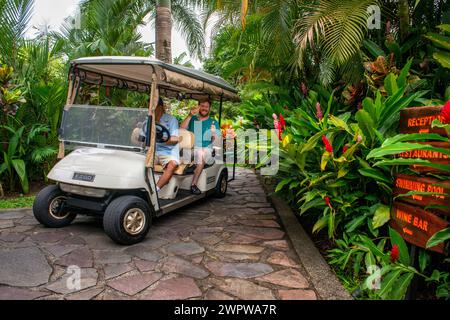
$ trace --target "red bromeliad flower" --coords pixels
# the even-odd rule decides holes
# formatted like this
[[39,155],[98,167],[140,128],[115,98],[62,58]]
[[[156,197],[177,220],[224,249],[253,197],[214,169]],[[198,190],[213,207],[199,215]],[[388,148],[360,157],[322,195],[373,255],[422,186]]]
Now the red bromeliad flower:
[[348,151],[349,147],[350,146],[346,145],[343,147],[343,154],[344,154]]
[[398,245],[394,245],[391,251],[390,255],[391,259],[391,262],[394,263],[399,259],[399,252]]
[[331,210],[332,209],[331,202],[330,198],[327,196],[324,198],[326,205],[327,203],[328,208],[329,206]]
[[448,100],[448,101],[444,106],[441,112],[441,120],[443,124],[450,124],[450,100]]
[[285,119],[282,114],[280,114],[279,119],[282,129],[286,129],[286,123]]
[[326,136],[324,136],[323,135],[322,140],[325,146],[326,151],[330,153],[333,153],[333,148],[330,142]]

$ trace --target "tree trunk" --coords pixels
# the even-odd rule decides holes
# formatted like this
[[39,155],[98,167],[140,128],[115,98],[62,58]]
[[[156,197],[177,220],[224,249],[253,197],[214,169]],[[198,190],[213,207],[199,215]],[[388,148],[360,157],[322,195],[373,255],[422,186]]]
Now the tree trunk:
[[164,62],[168,63],[172,63],[171,41],[172,35],[172,28],[171,5],[171,0],[156,0],[156,20],[155,29],[156,51],[156,58]]
[[400,37],[402,41],[405,40],[409,33],[410,22],[409,9],[409,5],[408,0],[399,0],[398,4],[400,31]]

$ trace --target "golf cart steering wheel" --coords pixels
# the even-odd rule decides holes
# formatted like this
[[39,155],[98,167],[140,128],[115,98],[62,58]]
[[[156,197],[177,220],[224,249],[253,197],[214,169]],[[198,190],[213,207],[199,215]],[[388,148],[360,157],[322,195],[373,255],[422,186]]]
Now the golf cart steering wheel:
[[156,124],[156,142],[161,143],[166,143],[170,140],[171,136],[171,135],[168,129],[164,126],[160,124]]

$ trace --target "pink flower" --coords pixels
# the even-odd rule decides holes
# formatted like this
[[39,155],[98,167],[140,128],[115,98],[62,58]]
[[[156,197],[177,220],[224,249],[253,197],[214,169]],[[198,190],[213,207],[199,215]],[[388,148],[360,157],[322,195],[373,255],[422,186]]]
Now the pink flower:
[[282,141],[282,127],[278,118],[276,114],[273,114],[274,123],[274,127],[277,133],[279,140]]
[[357,140],[360,144],[361,143],[363,139],[361,135],[358,135]]
[[322,120],[323,118],[323,114],[320,103],[318,102],[317,101],[316,108],[316,115],[319,120]]
[[444,124],[450,124],[450,100],[448,100],[446,104],[444,106],[441,112],[441,117],[443,125]]
[[326,151],[330,153],[333,153],[333,148],[330,142],[326,136],[324,136],[323,135],[322,140],[325,146]]
[[301,90],[304,96],[307,96],[308,94],[308,89],[305,83],[303,81],[301,84]]
[[391,262],[394,263],[399,259],[399,252],[398,245],[394,245],[391,251],[390,255],[391,259]]

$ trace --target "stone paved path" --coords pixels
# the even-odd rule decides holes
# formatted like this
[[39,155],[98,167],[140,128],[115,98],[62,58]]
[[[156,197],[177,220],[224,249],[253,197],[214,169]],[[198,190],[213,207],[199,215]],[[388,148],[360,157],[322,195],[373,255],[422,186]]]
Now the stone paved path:
[[[146,240],[140,244],[128,247],[118,246],[111,241],[102,230],[101,220],[90,217],[78,217],[70,227],[55,230],[43,228],[35,221],[30,210],[0,212],[0,299],[96,299],[100,300],[121,299],[204,299],[212,300],[233,299],[316,299],[316,295],[300,265],[297,257],[279,224],[277,215],[267,200],[263,190],[254,173],[249,170],[239,169],[236,180],[231,183],[228,196],[223,199],[207,199],[192,206],[156,220]],[[70,289],[70,266],[74,265],[81,267],[81,290]]]

